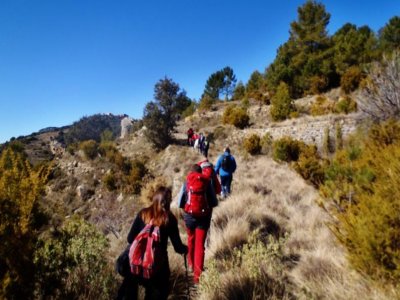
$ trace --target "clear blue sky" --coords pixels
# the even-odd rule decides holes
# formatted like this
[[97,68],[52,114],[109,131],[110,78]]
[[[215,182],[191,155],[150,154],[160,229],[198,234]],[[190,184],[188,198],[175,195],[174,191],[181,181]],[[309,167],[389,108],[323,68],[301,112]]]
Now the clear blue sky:
[[[287,41],[290,22],[297,19],[297,8],[306,1],[296,0],[147,0],[143,1],[63,0],[1,0],[0,5],[0,143],[17,136],[29,134],[45,127],[68,125],[85,115],[104,113],[127,114],[135,118],[142,117],[144,105],[153,98],[154,84],[166,75],[186,90],[189,97],[198,99],[210,74],[226,66],[232,67],[238,79],[245,83],[254,70],[263,71],[274,58],[279,45]],[[400,0],[323,0],[327,10],[331,15],[328,33],[332,34],[346,22],[369,26],[376,32],[392,17],[400,14]]]

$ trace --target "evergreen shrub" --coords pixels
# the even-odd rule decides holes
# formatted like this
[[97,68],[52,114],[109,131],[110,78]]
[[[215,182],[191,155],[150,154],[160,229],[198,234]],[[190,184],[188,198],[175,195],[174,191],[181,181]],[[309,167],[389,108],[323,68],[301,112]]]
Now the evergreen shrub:
[[280,139],[273,142],[273,158],[278,161],[283,161],[287,162],[296,161],[298,160],[303,142],[298,141],[293,139],[289,137],[284,137]]
[[261,141],[260,137],[256,134],[253,134],[247,137],[246,137],[243,143],[244,148],[246,152],[252,155],[260,154],[262,148]]
[[399,220],[400,198],[400,123],[392,120],[384,123],[372,125],[368,134],[349,140],[343,150],[338,151],[330,164],[325,170],[325,181],[320,187],[320,192],[329,204],[330,210],[335,216],[337,221],[331,225],[339,241],[346,247],[349,260],[354,268],[358,270],[383,284],[390,282],[397,286],[400,279],[400,224]]
[[105,186],[108,191],[114,191],[117,187],[117,180],[115,175],[113,172],[107,173],[109,174],[104,175],[102,180]]
[[224,111],[222,118],[223,123],[225,124],[229,124],[233,125],[238,128],[242,129],[248,126],[249,126],[249,122],[250,118],[248,114],[247,113],[246,109],[233,105],[229,105]]
[[328,100],[326,97],[322,96],[318,96],[315,102],[313,102],[310,109],[311,115],[316,116],[328,114],[332,112],[333,110],[334,105],[332,101]]
[[92,160],[97,156],[98,152],[98,145],[96,141],[92,140],[87,140],[89,141],[84,141],[80,143],[79,147],[84,153],[86,157],[87,158]]
[[337,113],[344,113],[346,114],[357,111],[357,104],[351,97],[347,96],[338,101],[335,105],[334,111]]
[[342,76],[340,82],[341,87],[343,91],[347,94],[348,94],[357,89],[360,83],[364,77],[362,72],[360,68],[357,66],[350,66]]

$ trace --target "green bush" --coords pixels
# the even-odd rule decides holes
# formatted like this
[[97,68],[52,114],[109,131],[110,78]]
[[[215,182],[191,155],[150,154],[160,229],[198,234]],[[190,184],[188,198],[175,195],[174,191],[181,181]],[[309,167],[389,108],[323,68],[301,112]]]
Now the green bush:
[[276,94],[272,97],[271,101],[271,105],[270,112],[271,116],[274,121],[278,121],[287,119],[290,115],[290,113],[294,111],[295,110],[292,99],[290,98],[288,86],[283,82],[281,82],[277,90]]
[[78,150],[79,146],[77,143],[72,143],[68,145],[66,149],[66,150],[70,155],[74,155],[77,150]]
[[250,102],[248,98],[243,98],[241,101],[241,105],[246,111],[250,106]]
[[21,153],[14,151],[12,147],[8,146],[0,153],[0,236],[1,240],[0,247],[0,299],[33,299],[33,293],[35,270],[32,259],[35,244],[39,234],[39,230],[43,222],[43,213],[38,202],[42,199],[48,171],[44,164],[37,170],[31,168],[29,161],[25,159]]
[[114,191],[117,187],[117,180],[115,174],[112,172],[110,172],[105,175],[104,175],[102,180],[104,184],[108,191]]
[[[343,150],[337,152],[334,158],[325,171],[325,181],[320,187],[320,193],[326,200],[337,221],[332,226],[338,239],[346,248],[350,263],[359,271],[384,284],[388,281],[397,285],[400,279],[400,237],[398,233],[400,229],[400,224],[398,215],[400,204],[400,122],[390,121],[385,123],[373,125],[367,134],[360,137],[351,139]],[[336,205],[331,205],[332,201]]]
[[92,140],[88,140],[80,143],[79,147],[84,153],[87,159],[94,159],[98,154],[98,145],[96,141]]
[[212,106],[215,102],[215,100],[209,96],[207,95],[203,95],[203,96],[200,100],[198,108],[202,111],[207,111],[211,110]]
[[34,259],[37,270],[37,282],[38,292],[42,298],[75,299],[108,299],[113,298],[116,290],[116,282],[113,269],[109,266],[107,256],[108,242],[105,236],[97,230],[94,226],[87,223],[81,219],[75,218],[67,221],[66,224],[51,237],[41,239],[38,244]]
[[337,113],[344,113],[346,114],[357,111],[357,104],[351,97],[347,96],[338,101],[335,105],[334,111]]
[[296,161],[298,160],[300,154],[301,148],[304,143],[293,139],[289,137],[284,137],[280,139],[273,142],[273,158],[278,161],[283,161],[287,162]]
[[328,100],[327,98],[322,96],[318,96],[315,102],[313,102],[310,109],[311,115],[316,116],[328,114],[332,112],[333,110],[334,105],[332,101]]
[[320,159],[317,149],[315,145],[307,145],[303,144],[301,148],[299,159],[295,162],[293,166],[296,171],[306,180],[312,183],[315,187],[319,187],[324,181],[325,175],[326,161]]
[[252,155],[260,154],[262,148],[261,144],[261,140],[259,136],[257,134],[253,134],[247,137],[246,137],[243,143],[244,148],[246,152]]
[[387,146],[400,143],[400,123],[397,121],[392,119],[380,124],[374,124],[371,128],[368,133],[368,138],[369,142],[376,146]]
[[290,298],[290,293],[285,282],[283,269],[284,255],[284,247],[288,237],[274,238],[271,234],[263,238],[257,230],[250,234],[248,241],[242,247],[234,248],[231,255],[221,259],[213,258],[206,262],[207,272],[203,272],[200,279],[199,289],[204,299],[286,299]]
[[309,92],[312,94],[318,94],[326,90],[326,89],[328,85],[328,81],[326,77],[324,76],[312,76],[309,80]]
[[247,113],[247,112],[244,108],[233,105],[229,105],[224,111],[222,118],[223,123],[225,124],[229,124],[233,125],[238,128],[242,129],[248,126],[249,126],[249,122],[250,118]]
[[347,94],[357,89],[360,83],[364,77],[362,72],[360,68],[357,66],[350,66],[342,76],[340,82],[341,87],[343,91]]
[[137,159],[135,159],[135,160],[131,162],[131,169],[128,176],[126,178],[126,182],[124,185],[125,189],[124,187],[125,192],[130,193],[139,194],[141,190],[142,186],[145,182],[145,178],[148,173],[148,169],[146,168],[145,163]]

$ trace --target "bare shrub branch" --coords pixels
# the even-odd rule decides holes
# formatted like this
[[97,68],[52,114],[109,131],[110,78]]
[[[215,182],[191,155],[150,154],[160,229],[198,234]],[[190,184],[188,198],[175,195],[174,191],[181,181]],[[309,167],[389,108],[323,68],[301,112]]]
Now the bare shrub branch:
[[400,52],[396,51],[392,55],[384,57],[382,62],[373,64],[369,74],[369,78],[365,86],[357,97],[361,110],[372,118],[377,121],[382,120],[386,120],[392,118],[398,119],[400,116]]

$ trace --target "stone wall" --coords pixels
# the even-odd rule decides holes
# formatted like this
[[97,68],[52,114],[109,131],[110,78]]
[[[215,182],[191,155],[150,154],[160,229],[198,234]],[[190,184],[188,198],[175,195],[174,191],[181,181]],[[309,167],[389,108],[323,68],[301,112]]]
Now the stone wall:
[[253,133],[263,136],[268,132],[274,140],[287,136],[291,137],[294,139],[301,140],[309,144],[315,144],[320,149],[322,149],[326,128],[329,128],[330,141],[334,141],[336,133],[336,124],[340,125],[342,132],[342,137],[344,138],[355,131],[359,122],[360,122],[361,118],[360,114],[352,114],[348,115],[330,115],[315,117],[307,117],[296,119],[287,120],[283,122],[266,124],[265,128],[249,128],[244,130],[238,131],[235,135],[236,142]]

